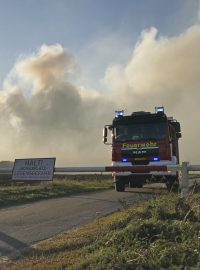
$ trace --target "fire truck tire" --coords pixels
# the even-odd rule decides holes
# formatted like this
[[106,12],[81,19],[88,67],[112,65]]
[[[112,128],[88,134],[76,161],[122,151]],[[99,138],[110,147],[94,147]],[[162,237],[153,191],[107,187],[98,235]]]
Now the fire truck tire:
[[118,177],[116,178],[115,179],[115,190],[118,192],[124,192],[125,190],[125,181],[122,179],[124,178]]

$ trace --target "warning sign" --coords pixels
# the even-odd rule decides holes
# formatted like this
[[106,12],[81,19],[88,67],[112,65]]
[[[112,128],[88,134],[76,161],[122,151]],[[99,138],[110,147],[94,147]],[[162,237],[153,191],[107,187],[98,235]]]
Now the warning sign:
[[32,158],[28,159],[15,159],[15,161],[12,174],[12,180],[21,181],[49,181],[53,180],[53,176],[56,158]]

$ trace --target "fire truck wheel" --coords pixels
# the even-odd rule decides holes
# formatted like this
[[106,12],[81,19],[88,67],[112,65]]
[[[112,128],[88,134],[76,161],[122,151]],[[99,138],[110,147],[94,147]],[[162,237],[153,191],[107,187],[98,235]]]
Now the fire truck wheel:
[[115,179],[115,190],[118,192],[124,192],[125,190],[125,181],[122,179],[124,178],[118,177],[116,178]]

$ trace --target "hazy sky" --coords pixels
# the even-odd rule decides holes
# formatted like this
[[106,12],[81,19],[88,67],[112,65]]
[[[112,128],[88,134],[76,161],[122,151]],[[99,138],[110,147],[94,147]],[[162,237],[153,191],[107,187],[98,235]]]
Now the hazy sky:
[[1,145],[0,160],[11,160],[15,158],[56,156],[58,164],[108,164],[111,160],[110,148],[103,145],[101,141],[103,124],[111,124],[114,109],[125,109],[128,113],[138,110],[144,110],[153,111],[155,106],[163,104],[166,108],[166,112],[178,119],[181,123],[183,136],[181,143],[181,159],[196,162],[200,161],[200,156],[198,151],[200,127],[196,124],[200,117],[199,103],[200,97],[200,23],[199,0],[64,0],[0,0],[0,124],[1,128],[0,137]]

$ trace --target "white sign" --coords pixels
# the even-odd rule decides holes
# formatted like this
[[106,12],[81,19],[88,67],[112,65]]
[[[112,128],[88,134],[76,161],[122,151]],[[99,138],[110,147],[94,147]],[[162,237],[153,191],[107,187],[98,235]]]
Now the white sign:
[[53,180],[53,176],[56,158],[32,158],[28,159],[15,159],[15,161],[12,174],[12,180],[21,181],[48,181]]

